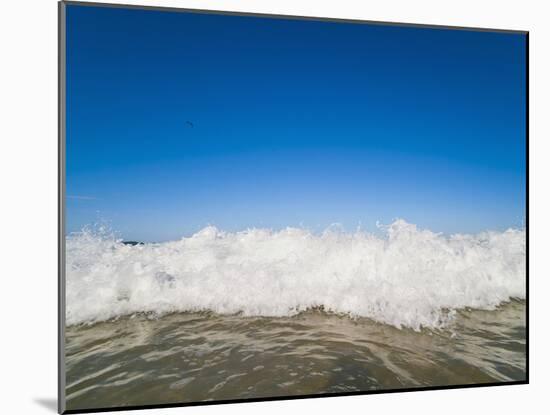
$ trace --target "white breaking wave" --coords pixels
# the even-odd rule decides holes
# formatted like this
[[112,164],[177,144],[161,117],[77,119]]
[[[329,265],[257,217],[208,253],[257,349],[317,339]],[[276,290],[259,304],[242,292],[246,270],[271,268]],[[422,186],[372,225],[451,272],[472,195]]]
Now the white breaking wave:
[[291,316],[309,308],[323,307],[326,311],[370,318],[379,322],[413,329],[442,327],[452,319],[455,310],[465,308],[491,309],[513,298],[524,299],[526,288],[526,237],[525,230],[446,236],[417,228],[401,219],[382,229],[386,233],[382,237],[362,232],[346,233],[329,229],[319,236],[303,229],[289,228],[279,231],[255,229],[234,233],[223,232],[214,227],[207,227],[190,237],[171,242],[130,246],[112,237],[87,231],[67,237],[66,268],[66,324],[100,321],[141,312],[160,313],[208,310],[219,313],[241,313],[247,316]]

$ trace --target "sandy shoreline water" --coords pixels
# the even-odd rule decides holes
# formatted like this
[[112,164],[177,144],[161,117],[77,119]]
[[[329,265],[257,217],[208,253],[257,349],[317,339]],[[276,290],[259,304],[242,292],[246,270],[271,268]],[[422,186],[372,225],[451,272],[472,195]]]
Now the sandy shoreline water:
[[219,400],[417,387],[514,381],[525,379],[526,360],[525,301],[511,301],[492,311],[471,310],[458,312],[454,321],[443,330],[424,330],[399,329],[364,318],[352,319],[316,311],[305,312],[297,316],[281,318],[226,316],[212,313],[175,313],[158,318],[142,315],[89,325],[75,325],[67,327],[66,340],[67,382],[67,409],[190,402],[209,400]]

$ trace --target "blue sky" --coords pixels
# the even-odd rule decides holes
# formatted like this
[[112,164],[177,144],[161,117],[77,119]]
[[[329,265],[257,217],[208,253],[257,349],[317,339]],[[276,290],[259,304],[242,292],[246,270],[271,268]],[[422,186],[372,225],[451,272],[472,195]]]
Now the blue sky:
[[441,233],[470,232],[521,226],[525,215],[525,35],[515,34],[183,13],[68,5],[67,14],[67,231],[77,231],[87,224],[106,219],[125,239],[159,241],[180,238],[211,224],[229,232],[254,227],[280,228],[297,225],[319,231],[336,222],[348,229],[374,229],[376,221],[387,223],[398,217]]

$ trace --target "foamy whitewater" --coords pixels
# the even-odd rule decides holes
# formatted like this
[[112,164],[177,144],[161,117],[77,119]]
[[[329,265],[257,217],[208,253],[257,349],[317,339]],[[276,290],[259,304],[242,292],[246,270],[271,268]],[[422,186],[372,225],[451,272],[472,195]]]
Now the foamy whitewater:
[[352,317],[365,317],[401,328],[442,328],[451,321],[456,310],[465,308],[492,309],[511,299],[524,299],[526,287],[526,231],[510,229],[504,232],[485,232],[474,235],[459,234],[448,236],[421,229],[400,219],[384,228],[382,237],[363,232],[345,233],[330,228],[320,235],[303,229],[289,228],[279,231],[255,229],[234,233],[223,232],[214,227],[207,227],[190,237],[170,242],[130,246],[103,232],[86,231],[67,237],[66,266],[66,320],[68,325],[100,321],[137,313],[163,313],[207,310],[222,314],[241,313],[246,316],[291,316],[310,308],[322,307],[325,311],[348,314]]

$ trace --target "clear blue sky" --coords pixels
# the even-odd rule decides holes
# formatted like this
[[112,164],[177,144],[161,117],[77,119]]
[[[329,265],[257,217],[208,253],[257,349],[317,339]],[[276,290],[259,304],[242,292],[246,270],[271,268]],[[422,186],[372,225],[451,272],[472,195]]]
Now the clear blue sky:
[[67,222],[69,233],[104,218],[126,239],[161,241],[188,235],[211,223],[229,232],[254,227],[304,226],[316,231],[336,222],[353,231],[359,224],[372,230],[377,220],[387,224],[397,217],[436,231],[450,233],[521,227],[525,214],[525,35],[466,31],[137,10],[68,5],[67,12]]

